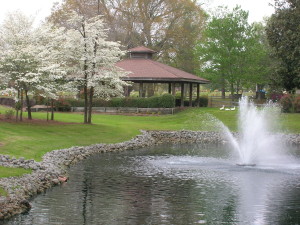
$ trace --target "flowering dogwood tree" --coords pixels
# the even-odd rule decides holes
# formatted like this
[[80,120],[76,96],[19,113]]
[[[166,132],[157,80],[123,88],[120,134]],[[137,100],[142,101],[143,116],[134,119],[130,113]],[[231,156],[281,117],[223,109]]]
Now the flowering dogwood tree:
[[103,22],[100,16],[98,16],[88,19],[75,13],[72,13],[68,22],[69,29],[67,33],[68,40],[65,50],[67,59],[67,64],[72,72],[83,87],[85,104],[84,111],[84,123],[91,123],[92,113],[93,97],[95,96],[107,99],[111,97],[120,96],[123,94],[123,87],[129,84],[121,80],[122,77],[127,76],[126,72],[115,66],[116,63],[124,53],[120,48],[120,44],[116,42],[107,41],[107,31]]
[[56,92],[62,87],[56,83],[57,81],[63,79],[65,73],[62,69],[59,50],[64,40],[60,30],[53,29],[49,26],[43,26],[42,28],[34,29],[32,25],[33,20],[18,12],[9,14],[0,29],[0,78],[2,93],[7,93],[13,96],[17,103],[17,118],[18,116],[18,109],[21,109],[20,120],[22,120],[23,97],[25,94],[28,112],[28,119],[32,119],[31,112],[29,94],[38,94],[45,97],[49,97],[53,99],[57,98]]

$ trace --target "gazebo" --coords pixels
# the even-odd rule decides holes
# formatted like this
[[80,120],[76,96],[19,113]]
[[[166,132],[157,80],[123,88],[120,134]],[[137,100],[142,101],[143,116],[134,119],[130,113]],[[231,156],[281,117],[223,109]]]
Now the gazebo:
[[[123,78],[123,80],[128,81],[134,82],[139,84],[139,96],[142,97],[143,95],[144,83],[164,83],[168,84],[169,93],[175,95],[175,84],[180,84],[181,90],[181,106],[184,106],[184,89],[186,83],[189,87],[189,106],[192,106],[193,94],[193,89],[196,85],[197,91],[197,97],[196,101],[199,106],[200,88],[200,84],[206,84],[210,81],[194,75],[175,68],[161,63],[153,60],[152,57],[156,52],[150,49],[143,46],[139,46],[128,50],[129,58],[119,61],[116,65],[121,68],[127,71],[131,72],[128,76]],[[129,95],[128,88],[125,92],[126,97]]]

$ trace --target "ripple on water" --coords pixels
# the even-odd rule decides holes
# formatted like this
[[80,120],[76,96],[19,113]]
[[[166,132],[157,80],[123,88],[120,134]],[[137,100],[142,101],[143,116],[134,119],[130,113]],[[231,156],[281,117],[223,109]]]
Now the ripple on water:
[[277,224],[300,224],[300,169],[299,163],[284,166],[270,165],[260,165],[253,167],[240,167],[236,165],[236,161],[231,159],[224,149],[214,146],[206,146],[202,149],[199,145],[192,146],[188,145],[193,151],[188,152],[185,145],[163,145],[153,148],[126,152],[119,154],[112,153],[97,155],[82,162],[70,169],[70,179],[68,183],[50,190],[34,199],[32,203],[32,209],[29,213],[18,216],[4,224],[40,225],[45,224],[149,224]]

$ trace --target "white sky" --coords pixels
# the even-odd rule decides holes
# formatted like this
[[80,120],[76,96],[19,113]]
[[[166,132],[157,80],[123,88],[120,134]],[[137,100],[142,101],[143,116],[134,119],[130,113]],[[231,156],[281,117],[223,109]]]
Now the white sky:
[[231,9],[235,7],[236,5],[240,5],[243,10],[249,11],[249,23],[262,21],[265,16],[269,17],[274,12],[274,8],[268,4],[274,4],[274,0],[197,0],[201,3],[202,1],[204,9],[208,10],[212,10],[218,6],[222,5],[223,6],[227,6]]
[[45,18],[46,17],[50,15],[52,6],[54,2],[61,2],[61,0],[0,0],[0,23],[2,23],[5,17],[8,12],[21,11],[27,15],[28,16],[33,16],[35,19],[37,23],[44,20]]
[[[35,17],[37,22],[44,20],[44,18],[50,15],[52,6],[54,2],[61,2],[61,0],[0,0],[0,24],[4,20],[6,13],[14,11],[19,10],[25,13],[26,15]],[[264,16],[270,16],[274,11],[272,7],[267,5],[270,3],[273,3],[273,0],[197,0],[201,3],[202,1],[204,4],[204,8],[208,10],[208,9],[213,10],[214,7],[221,5],[225,5],[231,8],[237,5],[241,5],[242,9],[249,11],[249,22],[257,21],[261,21]]]

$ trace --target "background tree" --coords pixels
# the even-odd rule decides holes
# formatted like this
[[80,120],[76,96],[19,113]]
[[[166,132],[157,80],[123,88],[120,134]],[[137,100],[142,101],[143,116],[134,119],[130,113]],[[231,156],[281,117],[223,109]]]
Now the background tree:
[[[59,98],[59,94],[65,92],[76,93],[77,91],[76,83],[72,80],[67,77],[65,53],[63,50],[65,45],[67,41],[66,30],[63,28],[58,28],[49,23],[46,23],[36,29],[36,39],[37,37],[36,46],[38,53],[36,56],[39,60],[40,83],[34,87],[38,95],[48,99],[47,102],[49,108],[49,100],[51,103],[51,120],[54,120],[54,102]],[[48,113],[47,118],[48,120]]]
[[71,11],[75,11],[81,15],[83,15],[87,18],[91,18],[97,15],[101,14],[105,22],[110,28],[108,32],[108,39],[112,41],[120,41],[123,46],[127,49],[141,45],[147,46],[159,52],[158,58],[162,61],[192,73],[198,65],[198,60],[193,61],[193,49],[197,40],[199,40],[206,16],[197,1],[193,0],[100,0],[90,0],[86,1],[80,0],[64,0],[62,4],[54,6],[52,13],[49,19],[55,23],[65,26],[66,15]]
[[[33,28],[32,26],[33,20],[18,12],[8,15],[1,27],[0,33],[1,43],[0,76],[0,80],[7,82],[4,85],[6,89],[4,90],[8,91],[16,97],[17,102],[21,102],[21,106],[23,103],[23,97],[25,94],[28,110],[28,119],[31,119],[30,103],[28,94],[32,86],[38,82],[37,75],[38,77],[37,61],[35,58],[35,49],[33,45]],[[22,118],[22,112],[21,114],[21,120]]]
[[261,25],[248,24],[248,13],[239,7],[237,7],[230,11],[225,7],[221,7],[217,13],[209,21],[204,32],[204,40],[200,41],[196,49],[196,54],[200,59],[202,66],[199,72],[200,75],[211,80],[214,88],[220,88],[222,91],[222,97],[225,98],[225,93],[226,89],[230,90],[232,97],[234,93],[238,93],[244,89],[253,86],[257,83],[265,84],[265,75],[269,73],[268,67],[264,64],[268,59],[268,49],[264,45],[263,33],[262,30]]
[[278,59],[274,56],[274,52],[267,39],[266,30],[266,22],[261,22],[259,23],[253,23],[253,41],[251,54],[252,54],[249,58],[249,63],[250,67],[249,67],[251,75],[248,80],[248,85],[244,86],[253,88],[253,84],[256,84],[259,98],[262,96],[260,90],[263,90],[266,86],[270,92],[276,92],[281,91],[281,79],[278,75],[277,71],[278,65]]
[[203,76],[208,78],[215,84],[219,84],[222,91],[222,97],[225,98],[226,86],[230,88],[232,95],[235,90],[234,85],[236,85],[236,89],[239,89],[241,80],[242,78],[241,73],[245,73],[246,67],[247,50],[245,45],[249,43],[249,36],[251,29],[247,21],[248,17],[248,13],[242,10],[238,7],[235,7],[231,13],[227,8],[220,8],[216,15],[213,16],[207,26],[204,32],[205,41],[199,43],[196,51],[201,60],[204,65],[199,73]]
[[292,92],[297,88],[300,88],[300,23],[300,1],[296,0],[275,0],[275,13],[271,17],[267,25],[267,35],[270,45],[274,48],[276,57],[280,59],[280,63],[278,73],[281,79],[283,86],[287,91]]
[[[58,43],[58,39],[54,39],[52,35],[59,34],[52,30],[48,31],[49,36],[45,36],[44,29],[37,29],[33,28],[31,19],[19,12],[14,12],[16,13],[9,14],[0,29],[0,49],[0,79],[2,82],[2,92],[8,92],[9,94],[14,96],[17,103],[17,111],[23,108],[23,96],[25,96],[28,110],[28,119],[32,119],[31,112],[31,105],[29,95],[37,94],[39,95],[56,97],[57,87],[55,83],[57,79],[62,79],[64,72],[61,68],[61,65],[54,50],[53,46],[57,46],[56,49],[59,49]],[[22,120],[22,110],[19,118]]]

